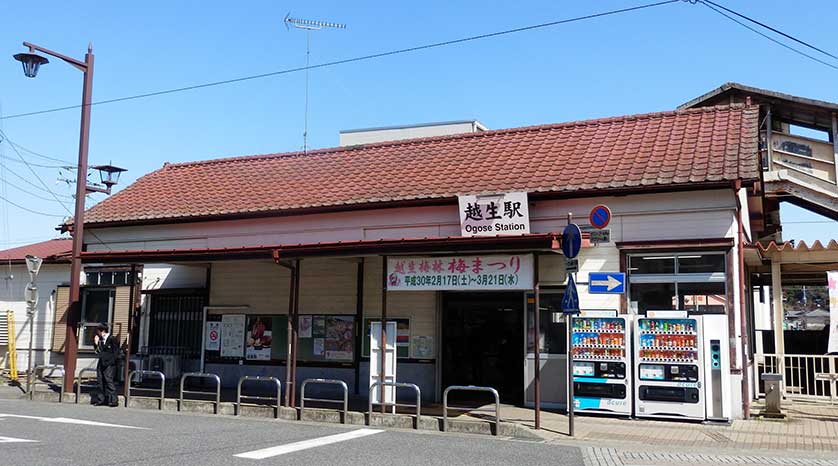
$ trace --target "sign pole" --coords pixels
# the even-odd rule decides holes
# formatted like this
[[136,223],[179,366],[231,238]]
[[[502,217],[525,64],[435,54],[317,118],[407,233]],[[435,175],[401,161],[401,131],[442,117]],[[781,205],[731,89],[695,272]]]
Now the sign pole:
[[[570,437],[574,437],[574,398],[573,375],[573,367],[571,350],[572,329],[571,327],[572,315],[566,314],[565,322],[567,334],[566,338],[567,348],[567,363],[568,393],[568,400],[567,404],[568,408],[568,418],[569,426],[568,433]],[[572,224],[572,213],[568,212],[567,219],[568,226]],[[575,282],[575,276],[571,272],[570,276],[573,277],[573,281]]]
[[540,357],[540,337],[541,333],[540,310],[540,296],[539,273],[538,255],[534,255],[534,278],[535,282],[534,289],[534,341],[534,352],[535,360],[534,371],[535,383],[534,387],[535,397],[535,429],[539,431],[541,423],[541,380]]

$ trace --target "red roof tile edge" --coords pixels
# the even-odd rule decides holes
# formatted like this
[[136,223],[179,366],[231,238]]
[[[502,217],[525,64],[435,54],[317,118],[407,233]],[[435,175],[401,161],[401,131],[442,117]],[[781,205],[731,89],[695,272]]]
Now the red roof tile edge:
[[0,251],[0,262],[10,262],[19,263],[24,261],[27,255],[32,255],[42,258],[46,262],[69,262],[72,251],[72,239],[59,238]]

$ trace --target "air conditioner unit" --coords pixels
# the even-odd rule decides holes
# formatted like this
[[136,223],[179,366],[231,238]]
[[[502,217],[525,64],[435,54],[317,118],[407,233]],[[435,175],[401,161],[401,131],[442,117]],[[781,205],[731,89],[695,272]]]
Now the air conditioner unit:
[[177,380],[181,374],[181,361],[180,356],[172,355],[154,355],[149,358],[149,369],[155,371],[159,371],[163,373],[167,380]]

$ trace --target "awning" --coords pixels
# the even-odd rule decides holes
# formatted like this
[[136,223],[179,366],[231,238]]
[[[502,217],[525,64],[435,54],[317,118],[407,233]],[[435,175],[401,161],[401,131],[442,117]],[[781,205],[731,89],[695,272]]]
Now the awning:
[[[560,234],[555,233],[512,236],[472,237],[437,237],[390,239],[268,245],[251,246],[232,248],[200,248],[178,249],[92,251],[82,252],[82,261],[86,263],[123,263],[176,262],[251,259],[272,259],[276,261],[309,257],[418,254],[433,254],[498,251],[545,251],[560,252]],[[583,233],[583,247],[589,246],[588,235]]]

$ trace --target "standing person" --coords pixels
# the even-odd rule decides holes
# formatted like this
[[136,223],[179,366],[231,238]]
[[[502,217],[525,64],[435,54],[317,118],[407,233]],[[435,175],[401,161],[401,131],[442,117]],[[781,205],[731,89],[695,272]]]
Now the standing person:
[[119,343],[115,337],[110,335],[108,325],[104,323],[100,323],[97,327],[94,342],[95,351],[98,357],[97,370],[97,379],[100,393],[98,398],[93,404],[99,406],[106,405],[112,407],[117,407],[118,401],[114,380],[119,349]]

